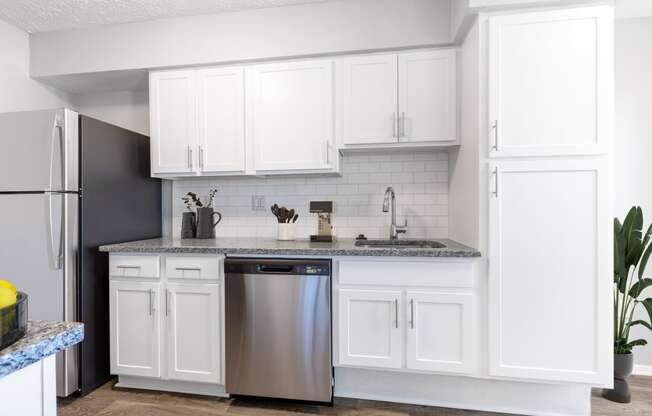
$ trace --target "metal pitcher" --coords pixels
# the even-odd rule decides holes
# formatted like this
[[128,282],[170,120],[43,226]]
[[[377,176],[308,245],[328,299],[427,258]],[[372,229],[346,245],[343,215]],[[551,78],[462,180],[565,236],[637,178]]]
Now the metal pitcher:
[[[201,208],[197,208],[197,228],[196,237],[200,239],[204,239],[215,238],[215,226],[222,220],[222,216],[219,212],[215,212],[212,208],[206,207]],[[217,221],[214,222],[214,218],[216,215],[218,216]]]
[[195,238],[197,229],[196,228],[196,217],[194,212],[185,212],[182,214],[181,231],[181,238],[184,239],[191,238]]

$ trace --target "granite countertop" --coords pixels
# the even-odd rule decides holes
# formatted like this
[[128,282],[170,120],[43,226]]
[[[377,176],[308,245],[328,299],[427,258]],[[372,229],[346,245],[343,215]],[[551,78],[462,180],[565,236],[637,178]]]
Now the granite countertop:
[[408,257],[478,257],[482,254],[475,249],[447,239],[437,239],[447,247],[443,248],[382,248],[356,247],[354,239],[341,239],[331,243],[312,243],[308,240],[280,241],[270,238],[229,238],[207,239],[167,239],[159,238],[101,246],[99,251],[122,253],[184,253],[207,254],[248,255],[295,255],[318,256],[375,256]]
[[82,341],[84,336],[84,331],[83,324],[74,322],[36,321],[29,321],[26,335],[15,343],[4,349],[0,350],[0,378],[8,375],[14,372],[76,344]]

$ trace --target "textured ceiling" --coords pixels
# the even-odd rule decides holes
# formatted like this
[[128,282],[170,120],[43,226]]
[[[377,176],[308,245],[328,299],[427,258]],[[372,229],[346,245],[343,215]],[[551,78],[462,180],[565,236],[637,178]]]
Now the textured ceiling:
[[90,27],[100,25],[105,25],[159,19],[164,18],[207,14],[300,4],[321,2],[330,0],[0,0],[0,18],[30,33]]

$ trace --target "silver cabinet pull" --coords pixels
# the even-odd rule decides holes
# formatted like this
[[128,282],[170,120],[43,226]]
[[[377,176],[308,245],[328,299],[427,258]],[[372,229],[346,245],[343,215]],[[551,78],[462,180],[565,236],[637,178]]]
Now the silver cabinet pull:
[[402,112],[401,114],[401,118],[399,123],[400,129],[400,136],[398,137],[402,138],[405,137],[405,120],[406,122],[405,116],[405,112]]
[[169,290],[166,289],[165,295],[165,315],[167,318],[169,311]]
[[492,129],[494,132],[494,143],[491,148],[491,150],[496,151],[498,151],[498,120],[494,120],[494,122],[492,125]]
[[203,172],[204,164],[204,155],[203,148],[200,144],[198,147],[198,154],[199,158],[198,162],[200,170],[202,170]]
[[193,166],[193,151],[191,147],[189,146],[188,145],[189,155],[189,168],[192,172]]
[[398,122],[398,115],[395,111],[392,115],[393,119],[393,130],[392,134],[394,138],[399,139]]
[[141,266],[135,265],[117,265],[116,268],[121,269],[141,269]]
[[195,267],[176,267],[175,270],[180,271],[201,271],[201,268]]
[[492,172],[492,173],[494,181],[494,190],[491,192],[497,199],[498,195],[498,168],[496,167],[495,166]]
[[414,329],[414,301],[412,298],[410,301],[410,312],[411,316],[410,321],[411,328]]
[[154,309],[153,304],[154,303],[153,301],[154,291],[151,289],[149,289],[149,315],[152,316],[153,314]]
[[395,312],[395,328],[399,328],[398,313],[398,299],[396,299],[394,300]]

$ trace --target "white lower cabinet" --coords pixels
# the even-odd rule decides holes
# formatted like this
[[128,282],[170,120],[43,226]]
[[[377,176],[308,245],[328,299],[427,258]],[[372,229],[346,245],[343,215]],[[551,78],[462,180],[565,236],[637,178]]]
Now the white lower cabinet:
[[[207,386],[223,384],[222,369],[222,340],[223,315],[221,274],[222,262],[214,256],[190,256],[182,257],[170,255],[159,258],[165,267],[161,277],[152,278],[130,277],[111,275],[110,290],[111,370],[114,375],[140,379],[138,387],[159,389],[165,382],[174,383],[164,388],[174,390],[182,388],[184,382],[192,382],[191,387],[203,383]],[[206,276],[178,277],[177,266],[187,264],[205,265]],[[112,255],[112,259],[132,257],[132,267],[144,266],[154,256],[128,256]],[[168,270],[168,263],[174,266],[174,270]],[[153,385],[147,385],[148,378]]]
[[[361,260],[339,261],[339,273],[337,277],[337,353],[336,365],[343,366],[425,372],[469,374],[475,372],[476,339],[473,283],[475,270],[474,262],[428,262],[426,270],[424,261],[375,261]],[[385,275],[378,274],[379,267],[386,271]],[[449,279],[454,275],[458,279]]]
[[168,342],[168,378],[178,380],[213,383],[221,383],[221,371],[220,324],[221,320],[220,293],[219,284],[200,284],[168,283],[165,298],[167,302],[166,307]]
[[402,368],[402,351],[401,320],[399,316],[399,311],[401,307],[401,291],[392,291],[341,289],[339,293],[339,325],[340,335],[339,340],[340,362],[347,365],[392,368]]
[[110,281],[110,308],[111,370],[112,374],[116,374],[147,377],[160,377],[161,373],[160,356],[160,316],[156,306],[161,284],[150,282]]
[[428,371],[470,373],[473,368],[472,354],[475,341],[473,337],[473,295],[469,293],[465,294],[411,291],[407,291],[406,305],[408,309],[406,363],[408,369]]

